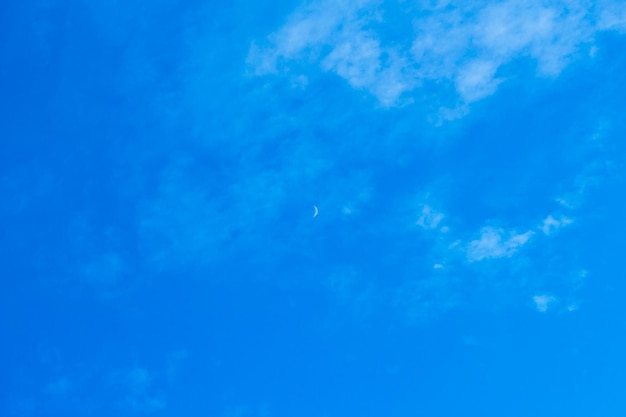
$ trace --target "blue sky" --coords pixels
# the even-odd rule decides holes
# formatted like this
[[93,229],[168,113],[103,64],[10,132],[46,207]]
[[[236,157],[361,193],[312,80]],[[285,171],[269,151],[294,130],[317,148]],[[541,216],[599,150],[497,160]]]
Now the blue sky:
[[626,329],[623,264],[626,202],[626,86],[626,5],[617,0],[387,1],[236,2],[170,1],[36,0],[3,4],[0,16],[0,244],[1,256],[0,327],[0,414],[7,416],[212,416],[221,417],[458,416],[622,416],[626,414]]

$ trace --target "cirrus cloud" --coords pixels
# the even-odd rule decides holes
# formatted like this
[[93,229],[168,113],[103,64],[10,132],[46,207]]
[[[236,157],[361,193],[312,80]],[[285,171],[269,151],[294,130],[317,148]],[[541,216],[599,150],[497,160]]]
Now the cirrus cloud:
[[[496,3],[485,1],[467,3],[458,1],[422,2],[417,6],[399,6],[377,1],[337,2],[323,0],[302,6],[292,14],[284,25],[264,40],[253,43],[248,56],[248,63],[256,75],[302,70],[299,65],[315,65],[344,79],[354,88],[367,91],[375,96],[384,107],[392,106],[407,102],[401,97],[421,95],[415,89],[428,84],[452,87],[461,103],[471,103],[493,94],[505,79],[504,65],[519,59],[530,59],[535,62],[538,74],[545,77],[555,77],[585,50],[592,51],[596,34],[609,30],[623,31],[626,26],[626,8],[617,1],[609,0],[597,3],[586,0],[530,1],[526,0],[510,0]],[[404,7],[402,14],[409,16],[412,27],[400,32],[413,35],[395,36],[385,14],[393,7]]]

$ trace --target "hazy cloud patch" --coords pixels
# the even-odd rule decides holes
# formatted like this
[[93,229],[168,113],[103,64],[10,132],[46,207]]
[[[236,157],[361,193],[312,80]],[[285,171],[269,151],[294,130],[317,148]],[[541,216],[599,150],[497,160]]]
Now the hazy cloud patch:
[[551,305],[552,305],[557,301],[556,297],[549,295],[533,295],[533,301],[538,312],[544,313],[547,312]]
[[480,261],[484,259],[493,259],[497,258],[510,257],[518,251],[521,247],[525,245],[534,233],[530,231],[520,234],[513,232],[507,232],[500,228],[484,227],[480,233],[480,238],[470,242],[467,248],[467,259],[471,262]]
[[428,230],[436,229],[444,218],[444,214],[435,210],[431,206],[427,205],[423,205],[421,208],[421,212],[416,224],[422,228]]
[[573,223],[573,219],[566,217],[562,217],[556,218],[550,215],[544,219],[540,228],[545,235],[549,235],[553,233],[559,229]]
[[483,1],[469,3],[456,1],[435,4],[423,2],[416,7],[405,7],[413,22],[413,37],[382,41],[386,32],[385,2],[364,1],[354,2],[332,2],[321,0],[301,7],[292,14],[285,25],[262,41],[252,45],[247,61],[255,74],[259,75],[289,71],[297,61],[317,65],[325,71],[333,72],[346,80],[352,87],[369,91],[385,106],[397,105],[402,97],[427,82],[445,82],[454,86],[462,103],[470,103],[493,94],[506,77],[497,74],[504,65],[520,58],[530,58],[536,62],[539,76],[556,77],[567,64],[578,57],[582,48],[593,48],[594,34],[606,30],[623,31],[626,26],[626,8],[617,1],[606,0],[597,4],[586,0],[559,0],[551,3],[510,0],[496,3]]

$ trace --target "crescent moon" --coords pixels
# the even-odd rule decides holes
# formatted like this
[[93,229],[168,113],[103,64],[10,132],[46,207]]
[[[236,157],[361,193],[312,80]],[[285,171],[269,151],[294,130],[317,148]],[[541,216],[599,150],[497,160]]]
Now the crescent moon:
[[314,210],[314,213],[312,217],[314,218],[318,216],[319,212],[319,210],[317,206],[315,205],[313,206]]

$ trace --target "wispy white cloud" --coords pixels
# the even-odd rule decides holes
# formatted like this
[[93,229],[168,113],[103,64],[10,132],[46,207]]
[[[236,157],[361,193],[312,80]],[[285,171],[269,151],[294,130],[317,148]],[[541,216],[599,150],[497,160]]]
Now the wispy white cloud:
[[248,55],[248,62],[255,74],[260,75],[277,72],[286,67],[290,61],[299,59],[308,62],[318,62],[323,70],[335,73],[346,80],[354,88],[367,90],[376,96],[383,105],[387,106],[395,104],[404,92],[413,88],[415,80],[406,74],[407,64],[402,56],[392,48],[382,46],[377,34],[366,28],[372,16],[364,16],[363,12],[377,3],[372,1],[338,2],[325,1],[309,4],[296,11],[282,28],[268,37],[267,42],[262,46],[253,44]]
[[435,210],[429,205],[423,205],[421,211],[420,216],[416,222],[417,225],[424,229],[429,230],[436,229],[444,218],[444,214]]
[[564,217],[554,218],[551,214],[544,219],[540,228],[545,235],[549,235],[561,228],[565,226],[569,225],[573,223],[572,218]]
[[546,313],[550,306],[554,304],[557,300],[555,296],[548,295],[542,294],[544,295],[537,295],[533,296],[533,301],[538,312]]
[[[492,218],[470,237],[456,227],[450,231],[444,224],[444,220],[457,225],[461,223],[457,213],[447,210],[445,215],[429,204],[421,203],[418,219],[415,223],[425,230],[437,230],[443,233],[426,235],[428,251],[420,254],[420,276],[407,281],[398,290],[397,305],[404,307],[410,320],[422,320],[432,314],[470,303],[479,304],[487,309],[504,307],[513,304],[526,304],[528,294],[540,290],[547,282],[558,288],[567,299],[573,301],[568,304],[574,306],[579,285],[570,279],[573,267],[570,263],[564,264],[553,257],[550,240],[554,232],[573,223],[572,218],[553,214],[533,221],[529,220],[514,227],[498,227],[491,224],[503,222]],[[542,263],[549,259],[551,271],[537,271],[533,258],[542,259]],[[536,241],[526,255],[522,252],[531,240]],[[430,195],[420,196],[420,200],[433,200]],[[551,303],[551,299],[537,298],[539,302]],[[459,276],[463,276],[465,281],[459,282]],[[485,263],[486,259],[494,261]]]
[[609,0],[599,0],[598,3],[600,11],[599,15],[598,24],[599,27],[604,30],[616,30],[622,33],[626,32],[626,3]]
[[483,59],[476,59],[470,61],[459,69],[456,78],[456,87],[459,94],[465,101],[470,102],[477,100],[490,95],[494,93],[498,85],[504,80],[494,77],[499,66],[494,61]]
[[626,8],[617,1],[607,0],[597,3],[586,0],[559,0],[552,2],[531,2],[524,0],[462,2],[458,1],[426,2],[405,11],[413,16],[413,38],[393,39],[392,43],[380,41],[387,25],[395,24],[385,20],[385,3],[370,1],[348,2],[331,2],[323,0],[299,8],[283,27],[269,36],[261,47],[254,43],[247,60],[258,75],[285,70],[294,62],[318,63],[323,70],[334,72],[355,88],[368,90],[387,106],[397,103],[402,95],[429,81],[452,83],[463,102],[469,103],[493,94],[505,77],[498,74],[503,65],[520,58],[530,58],[535,61],[540,75],[552,77],[558,75],[567,64],[577,57],[581,48],[593,47],[595,33],[605,30],[623,30],[626,26]]
[[333,51],[322,60],[321,65],[322,69],[335,72],[341,77],[347,80],[350,85],[357,89],[367,89],[376,96],[383,105],[388,106],[394,104],[405,91],[411,88],[413,83],[410,78],[406,77],[402,70],[406,65],[402,58],[392,51],[382,49],[379,41],[370,34],[363,31],[354,31],[356,32],[334,47]]
[[525,245],[534,233],[530,231],[520,234],[511,231],[507,232],[499,228],[485,227],[480,231],[481,235],[479,239],[471,241],[467,247],[467,259],[471,262],[480,261],[484,259],[489,259],[509,257],[518,251],[521,247]]

